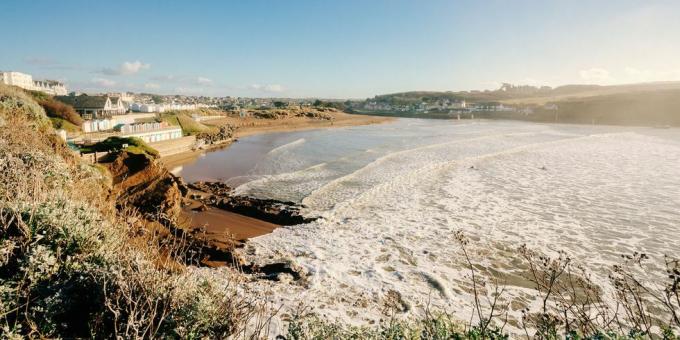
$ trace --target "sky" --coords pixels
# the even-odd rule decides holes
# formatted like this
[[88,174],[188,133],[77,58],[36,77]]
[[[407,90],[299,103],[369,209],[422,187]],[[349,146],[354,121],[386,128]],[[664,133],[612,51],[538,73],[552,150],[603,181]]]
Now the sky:
[[218,96],[354,98],[367,98],[379,94],[417,90],[451,91],[493,89],[504,83],[557,86],[567,84],[613,84],[680,80],[680,1],[578,0],[551,1],[355,0],[144,1],[2,0],[0,6],[0,70],[30,73],[37,79],[54,79],[64,81],[69,89],[88,92],[119,91]]

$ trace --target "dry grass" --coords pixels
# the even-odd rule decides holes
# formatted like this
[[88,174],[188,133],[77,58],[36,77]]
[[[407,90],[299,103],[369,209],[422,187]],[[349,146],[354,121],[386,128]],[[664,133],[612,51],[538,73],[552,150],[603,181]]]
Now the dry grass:
[[259,301],[244,299],[235,289],[244,277],[233,271],[224,271],[218,276],[209,271],[189,269],[180,263],[189,257],[186,240],[167,236],[152,231],[149,222],[133,209],[117,209],[109,193],[111,180],[106,172],[82,163],[54,133],[41,107],[20,91],[0,86],[0,338],[20,337],[43,338],[63,337],[178,338],[220,338],[243,331],[251,318],[260,317]]

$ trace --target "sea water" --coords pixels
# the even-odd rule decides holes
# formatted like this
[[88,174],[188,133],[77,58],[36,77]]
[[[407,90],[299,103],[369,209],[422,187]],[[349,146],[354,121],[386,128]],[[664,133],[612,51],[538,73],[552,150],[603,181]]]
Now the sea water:
[[[327,318],[355,324],[368,324],[384,318],[385,297],[390,290],[399,293],[404,304],[403,315],[422,313],[426,308],[444,310],[464,320],[471,318],[472,306],[470,271],[454,234],[459,230],[470,240],[467,251],[483,279],[506,286],[507,301],[521,302],[510,308],[511,317],[518,318],[520,306],[532,305],[535,295],[532,283],[522,279],[517,250],[522,244],[535,251],[553,257],[563,250],[576,264],[583,265],[605,292],[612,291],[606,275],[614,264],[620,263],[622,254],[645,253],[650,257],[650,266],[661,276],[664,255],[680,256],[680,129],[543,124],[500,121],[460,121],[403,119],[387,124],[246,137],[229,149],[207,154],[197,162],[186,166],[178,173],[192,180],[219,179],[236,186],[237,193],[302,203],[306,215],[322,217],[313,223],[279,228],[272,233],[251,240],[241,254],[255,263],[288,262],[303,273],[303,280],[261,281],[253,284],[256,290],[266,291],[272,302],[290,311],[301,303]],[[236,175],[231,164],[237,164],[241,171]]]

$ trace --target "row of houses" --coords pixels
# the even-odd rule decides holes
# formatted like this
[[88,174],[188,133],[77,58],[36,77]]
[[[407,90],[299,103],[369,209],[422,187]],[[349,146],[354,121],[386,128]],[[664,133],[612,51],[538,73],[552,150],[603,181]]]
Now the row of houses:
[[181,128],[176,126],[170,126],[165,123],[140,123],[138,124],[134,124],[124,125],[121,130],[122,134],[122,137],[134,137],[142,139],[145,143],[152,143],[164,141],[181,138],[183,135]]
[[40,91],[50,95],[67,95],[67,90],[64,84],[55,80],[33,80],[32,75],[14,71],[4,71],[0,73],[0,83],[7,85],[16,86],[27,90]]
[[152,104],[138,103],[134,103],[130,105],[130,110],[134,112],[156,112],[160,113],[168,111],[179,110],[194,110],[200,108],[205,108],[210,107],[210,105],[204,104],[179,104],[175,103],[169,104]]
[[140,120],[146,120],[155,118],[155,114],[151,113],[138,113],[136,114],[129,114],[112,116],[108,118],[90,119],[84,121],[82,125],[83,132],[88,133],[107,131],[118,129],[122,126],[128,124],[132,124]]
[[123,125],[120,130],[121,132],[126,133],[148,132],[149,131],[158,130],[169,127],[166,122],[158,122],[154,121],[154,122],[135,123]]
[[85,121],[82,126],[88,140],[97,139],[104,139],[109,136],[116,135],[122,137],[134,137],[139,138],[148,143],[152,143],[181,138],[183,135],[181,128],[176,126],[171,126],[164,122],[136,122],[140,119],[150,119],[149,115],[154,116],[154,114],[129,114],[127,115],[105,119],[95,119]]
[[401,105],[397,104],[393,104],[375,101],[369,101],[363,105],[364,109],[378,111],[400,111],[404,112],[413,111],[419,112],[432,111],[457,110],[466,109],[468,105],[465,100],[456,101],[446,99],[434,102],[422,102],[414,104],[405,104]]
[[[446,100],[431,103],[421,102],[414,104],[408,104],[402,105],[373,101],[366,102],[363,106],[364,109],[376,111],[410,112],[421,113],[447,113],[451,114],[477,112],[520,112],[528,115],[533,113],[533,107],[520,107],[505,105],[501,103],[469,103],[464,100],[456,101],[450,101]],[[546,110],[557,110],[557,105],[550,103],[541,107]]]

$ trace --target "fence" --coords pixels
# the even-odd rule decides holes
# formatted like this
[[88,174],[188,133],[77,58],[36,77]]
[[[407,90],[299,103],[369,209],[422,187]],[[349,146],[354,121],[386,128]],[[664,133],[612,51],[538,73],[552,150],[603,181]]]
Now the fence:
[[109,154],[108,150],[103,152],[85,153],[80,153],[80,157],[85,161],[92,164],[97,163],[99,159]]

